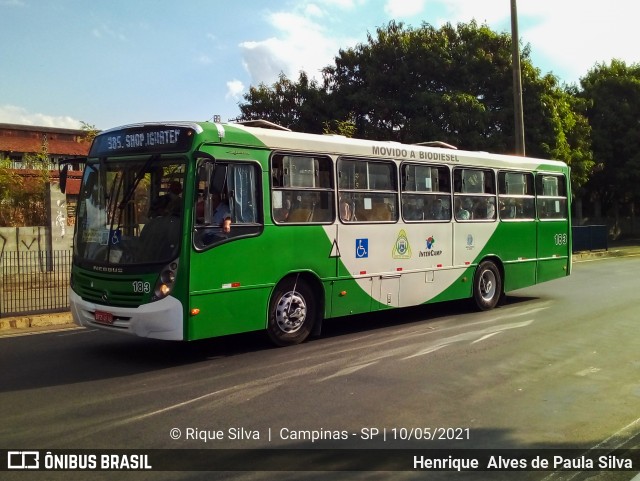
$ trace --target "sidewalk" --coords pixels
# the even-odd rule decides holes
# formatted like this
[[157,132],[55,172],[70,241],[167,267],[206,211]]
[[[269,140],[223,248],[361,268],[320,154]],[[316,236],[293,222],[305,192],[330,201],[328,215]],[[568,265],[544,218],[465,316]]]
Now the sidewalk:
[[68,329],[76,327],[71,318],[71,312],[67,312],[43,314],[26,315],[12,316],[4,318],[0,318],[0,337],[7,335],[13,335],[23,333],[37,332],[49,330]]
[[632,240],[620,241],[610,241],[607,250],[587,251],[575,253],[573,255],[573,262],[578,262],[600,258],[611,257],[623,257],[627,256],[631,257],[640,255],[640,239],[630,239]]
[[[76,327],[72,321],[70,312],[33,315],[16,316],[4,318],[0,318],[0,337],[9,335],[24,334],[50,330],[69,329]],[[573,254],[573,262],[576,263],[603,258],[613,257],[640,256],[640,239],[616,242],[611,242],[607,250],[581,252]]]

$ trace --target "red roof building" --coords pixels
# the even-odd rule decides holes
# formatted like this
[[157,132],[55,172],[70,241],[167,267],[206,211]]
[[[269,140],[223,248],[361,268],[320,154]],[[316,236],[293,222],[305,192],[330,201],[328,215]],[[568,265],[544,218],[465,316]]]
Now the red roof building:
[[0,123],[0,158],[7,158],[11,160],[14,168],[23,168],[23,161],[26,155],[40,153],[45,145],[50,159],[54,162],[70,157],[87,155],[91,144],[85,140],[86,132],[79,129],[69,129]]
[[[48,157],[53,164],[53,170],[49,171],[51,181],[57,183],[59,173],[56,165],[58,161],[76,157],[87,157],[91,144],[86,138],[86,132],[79,129],[69,129],[0,123],[0,160],[8,158],[11,162],[9,170],[20,176],[22,189],[29,193],[41,172],[37,170],[32,170],[32,166],[26,161],[28,156],[46,152]],[[69,172],[66,192],[64,198],[67,225],[72,226],[75,222],[75,212],[82,174],[82,170],[73,170]],[[19,226],[22,218],[14,212],[7,226]],[[83,163],[79,162],[70,166],[76,169],[82,169]]]

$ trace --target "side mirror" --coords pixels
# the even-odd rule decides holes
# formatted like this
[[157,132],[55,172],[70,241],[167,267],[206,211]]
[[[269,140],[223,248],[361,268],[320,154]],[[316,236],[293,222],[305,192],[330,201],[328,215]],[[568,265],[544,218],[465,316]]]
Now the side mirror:
[[66,193],[66,187],[68,175],[69,165],[70,164],[66,164],[60,169],[59,174],[59,184],[60,190],[62,193]]

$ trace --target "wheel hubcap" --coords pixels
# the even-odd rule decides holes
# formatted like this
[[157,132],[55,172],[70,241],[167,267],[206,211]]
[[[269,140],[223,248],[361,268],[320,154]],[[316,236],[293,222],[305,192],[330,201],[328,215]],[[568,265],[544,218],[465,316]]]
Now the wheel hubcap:
[[298,292],[290,291],[283,295],[277,304],[275,316],[278,327],[285,333],[293,333],[300,329],[306,318],[307,307],[304,298],[300,296]]
[[493,299],[495,295],[496,291],[496,277],[492,271],[486,270],[482,275],[480,279],[480,293],[482,297],[485,301],[489,301]]

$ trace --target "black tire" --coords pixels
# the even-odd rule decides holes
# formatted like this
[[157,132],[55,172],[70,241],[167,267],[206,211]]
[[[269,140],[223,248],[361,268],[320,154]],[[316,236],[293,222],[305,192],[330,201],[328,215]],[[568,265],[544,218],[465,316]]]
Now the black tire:
[[494,262],[490,261],[484,261],[478,267],[474,276],[473,293],[473,298],[478,309],[484,311],[492,309],[498,304],[503,294],[502,289],[503,289],[501,272]]
[[311,334],[317,316],[315,295],[312,290],[304,280],[294,277],[283,279],[275,288],[271,298],[269,306],[267,332],[272,342],[279,346],[287,346],[301,343]]

